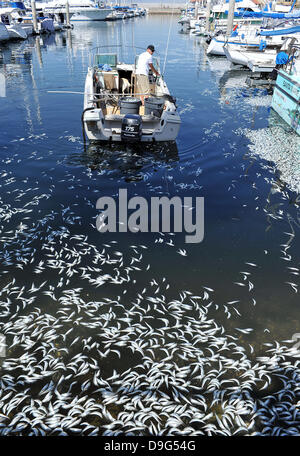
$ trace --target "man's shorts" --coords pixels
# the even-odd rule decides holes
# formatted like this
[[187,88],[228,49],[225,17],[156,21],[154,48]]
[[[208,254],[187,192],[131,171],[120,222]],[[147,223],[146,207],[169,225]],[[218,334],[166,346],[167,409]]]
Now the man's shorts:
[[137,81],[137,93],[139,94],[143,94],[147,95],[150,94],[150,90],[149,79],[147,75],[139,74],[136,75]]

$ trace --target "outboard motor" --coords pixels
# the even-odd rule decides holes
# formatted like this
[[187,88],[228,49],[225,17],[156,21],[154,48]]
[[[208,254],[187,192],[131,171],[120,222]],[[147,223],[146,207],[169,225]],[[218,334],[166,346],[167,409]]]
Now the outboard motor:
[[133,142],[137,142],[141,140],[142,132],[142,119],[140,115],[136,114],[126,114],[122,120],[121,133],[121,139],[122,141]]

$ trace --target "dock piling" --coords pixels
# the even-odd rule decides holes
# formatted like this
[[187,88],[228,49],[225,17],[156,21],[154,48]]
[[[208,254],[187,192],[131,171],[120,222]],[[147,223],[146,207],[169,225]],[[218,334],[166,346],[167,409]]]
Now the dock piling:
[[33,24],[34,34],[39,34],[37,18],[36,5],[35,0],[31,0],[31,4],[32,14]]
[[70,20],[70,16],[69,3],[70,2],[66,1],[66,24],[67,28],[70,28],[71,27]]
[[206,14],[205,29],[208,33],[209,30],[209,26],[210,12],[211,4],[211,0],[207,0],[206,9]]

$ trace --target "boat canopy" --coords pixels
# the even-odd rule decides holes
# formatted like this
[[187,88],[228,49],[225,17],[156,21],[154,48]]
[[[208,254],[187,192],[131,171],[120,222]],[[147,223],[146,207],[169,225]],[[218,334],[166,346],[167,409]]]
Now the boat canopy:
[[284,35],[289,34],[300,33],[300,26],[293,26],[295,27],[284,28],[286,29],[272,30],[265,30],[260,32],[259,34],[262,36],[267,36]]
[[14,8],[22,10],[26,10],[24,3],[20,1],[0,1],[0,8]]
[[[292,13],[288,13],[268,12],[264,11],[258,12],[252,12],[240,9],[239,12],[235,12],[234,15],[235,17],[252,18],[264,18],[285,19],[295,19],[300,18],[300,10]],[[228,14],[228,11],[225,12]]]

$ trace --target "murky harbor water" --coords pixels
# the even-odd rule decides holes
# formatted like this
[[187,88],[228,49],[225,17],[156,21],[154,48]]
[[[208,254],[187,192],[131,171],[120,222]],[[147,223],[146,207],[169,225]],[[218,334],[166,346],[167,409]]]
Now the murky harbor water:
[[[206,58],[205,43],[201,38],[179,33],[176,19],[172,18],[171,36],[165,75],[171,93],[176,96],[182,124],[176,144],[145,147],[84,145],[80,120],[84,95],[50,91],[83,92],[90,48],[113,44],[145,46],[153,41],[163,59],[171,18],[148,17],[125,22],[75,26],[74,30],[5,46],[1,50],[0,71],[6,75],[6,98],[0,98],[1,131],[0,140],[0,261],[0,332],[5,337],[6,347],[0,358],[0,435],[286,435],[299,433],[299,354],[297,346],[299,329],[299,138],[270,111],[271,95],[266,89],[248,88],[245,82],[247,72],[231,71],[225,58]],[[183,233],[120,233],[100,234],[95,228],[97,199],[102,196],[117,196],[120,187],[128,190],[128,196],[203,196],[205,200],[205,237],[200,244],[185,244]]]

